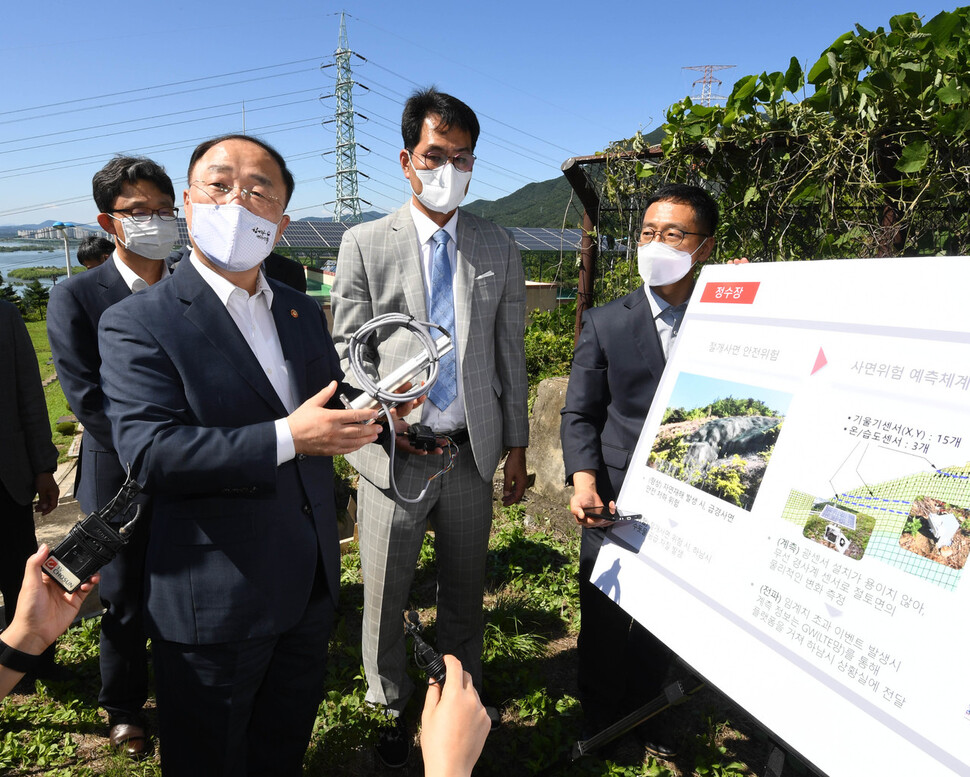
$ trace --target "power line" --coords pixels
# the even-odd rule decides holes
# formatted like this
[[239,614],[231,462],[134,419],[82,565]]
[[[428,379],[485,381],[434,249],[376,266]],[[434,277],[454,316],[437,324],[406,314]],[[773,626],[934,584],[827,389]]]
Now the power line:
[[150,100],[158,100],[165,97],[175,96],[209,90],[210,89],[243,84],[307,72],[306,68],[283,73],[215,85],[184,90],[158,95],[135,97],[111,103],[56,112],[40,116],[11,119],[4,121],[0,121],[0,125],[9,123],[27,121],[70,113],[77,113],[83,111],[99,109],[121,105],[128,105],[132,103]]
[[[240,100],[231,102],[178,111],[168,112],[152,116],[126,119],[126,124],[160,119],[208,110],[222,108],[239,105]],[[34,134],[29,137],[0,141],[0,144],[7,144],[92,130],[108,127],[117,126],[117,122],[114,121],[86,127],[41,134]],[[247,98],[247,102],[258,102],[264,100],[320,91],[316,88],[312,88],[257,98]],[[157,129],[158,127],[144,128],[131,131],[143,131],[147,129]],[[92,138],[76,138],[73,142],[90,139]],[[199,118],[200,121],[210,118],[219,118],[217,116]],[[282,104],[289,106],[301,101]],[[172,125],[157,125],[161,127]],[[278,105],[272,107],[282,107]]]
[[[145,90],[159,89],[227,77],[298,64],[302,64],[311,61],[320,61],[321,56],[284,63],[236,71],[228,73],[183,80],[152,86],[144,87]],[[130,90],[121,91],[85,98],[78,98],[27,108],[23,108],[7,111],[0,111],[0,116],[9,115],[43,109],[93,100],[102,99],[124,95],[128,95]],[[156,99],[154,97],[145,99]]]

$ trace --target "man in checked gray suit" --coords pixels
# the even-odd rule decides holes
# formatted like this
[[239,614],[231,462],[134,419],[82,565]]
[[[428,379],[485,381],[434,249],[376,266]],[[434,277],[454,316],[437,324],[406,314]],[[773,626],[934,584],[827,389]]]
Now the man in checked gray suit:
[[[384,706],[396,725],[383,731],[376,751],[387,767],[406,764],[411,741],[401,715],[414,688],[407,676],[402,618],[427,522],[434,528],[438,571],[437,648],[458,657],[481,692],[482,602],[488,536],[492,517],[491,481],[504,448],[508,453],[504,469],[504,504],[520,501],[526,485],[527,387],[524,353],[525,284],[520,254],[509,231],[458,209],[470,181],[479,126],[475,113],[460,100],[431,88],[412,95],[403,109],[400,163],[413,195],[409,203],[383,219],[354,227],[346,233],[340,248],[332,297],[335,344],[347,377],[352,379],[347,359],[349,337],[377,314],[402,313],[443,325],[453,336],[455,356],[442,358],[439,377],[425,404],[408,422],[421,422],[458,443],[455,469],[427,483],[447,462],[448,452],[423,455],[399,436],[394,469],[399,492],[410,499],[428,485],[426,497],[415,505],[397,498],[390,487],[388,450],[375,445],[347,457],[362,475],[359,490],[359,533],[364,590],[363,651],[369,702]],[[386,376],[422,347],[406,329],[382,329],[370,336],[367,368]]]

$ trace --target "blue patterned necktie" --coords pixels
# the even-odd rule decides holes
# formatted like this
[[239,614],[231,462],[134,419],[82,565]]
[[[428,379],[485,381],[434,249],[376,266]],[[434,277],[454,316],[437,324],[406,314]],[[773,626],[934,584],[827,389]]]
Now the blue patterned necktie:
[[447,409],[457,397],[456,360],[457,343],[455,339],[455,316],[452,275],[447,249],[449,235],[443,228],[432,235],[435,243],[433,253],[431,295],[430,320],[446,329],[451,337],[455,347],[440,359],[438,377],[428,396],[439,410]]

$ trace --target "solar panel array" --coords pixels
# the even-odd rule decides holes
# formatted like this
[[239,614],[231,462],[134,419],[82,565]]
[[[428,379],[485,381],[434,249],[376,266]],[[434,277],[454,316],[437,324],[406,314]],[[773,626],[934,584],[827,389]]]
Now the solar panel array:
[[[291,221],[285,230],[278,245],[296,248],[339,248],[343,234],[351,225],[339,223],[312,221]],[[581,242],[582,229],[523,228],[515,227],[510,229],[521,251],[579,251]],[[186,223],[183,218],[178,218],[179,245],[189,245],[189,238]]]
[[582,230],[578,229],[525,228],[513,227],[511,231],[520,249],[524,251],[579,251],[582,235]]

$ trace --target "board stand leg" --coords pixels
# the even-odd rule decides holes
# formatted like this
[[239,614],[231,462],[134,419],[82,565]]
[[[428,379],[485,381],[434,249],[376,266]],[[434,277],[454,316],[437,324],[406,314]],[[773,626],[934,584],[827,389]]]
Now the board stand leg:
[[769,755],[765,770],[765,777],[782,777],[786,757],[784,751],[779,747],[776,744]]
[[647,720],[669,708],[680,704],[703,687],[703,682],[686,691],[681,681],[676,681],[664,687],[663,693],[591,737],[575,742],[572,749],[571,758],[573,762],[621,736]]

